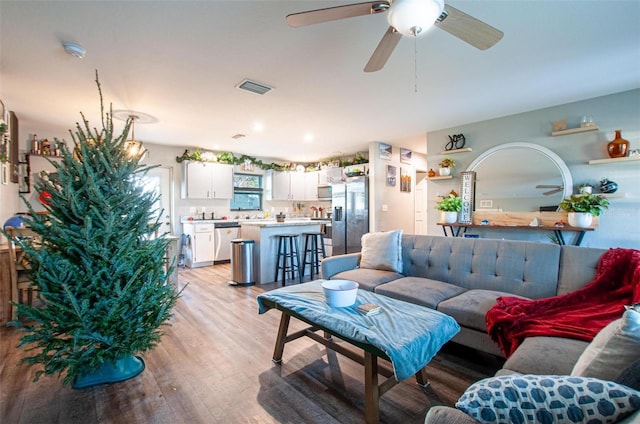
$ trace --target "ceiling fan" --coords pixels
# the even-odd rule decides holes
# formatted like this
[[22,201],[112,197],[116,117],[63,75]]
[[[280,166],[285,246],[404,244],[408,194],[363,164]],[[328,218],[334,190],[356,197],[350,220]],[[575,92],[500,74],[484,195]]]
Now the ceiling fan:
[[481,50],[489,49],[503,37],[503,32],[449,5],[445,5],[443,0],[380,0],[367,2],[314,10],[290,14],[286,18],[287,23],[292,27],[298,27],[365,15],[375,14],[388,11],[388,21],[390,25],[365,67],[364,72],[374,72],[382,69],[403,35],[415,37],[426,32],[428,28],[434,25],[455,36]]
[[564,190],[564,186],[560,185],[536,185],[537,190],[538,189],[553,189],[542,193],[543,195],[547,196],[560,192]]

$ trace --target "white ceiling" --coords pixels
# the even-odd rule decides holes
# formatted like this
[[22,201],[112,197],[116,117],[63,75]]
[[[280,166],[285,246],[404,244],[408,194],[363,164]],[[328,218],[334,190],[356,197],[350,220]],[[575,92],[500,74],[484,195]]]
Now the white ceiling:
[[[19,116],[21,127],[42,137],[65,137],[83,112],[94,125],[99,125],[99,101],[93,74],[98,69],[105,99],[115,108],[138,111],[153,116],[158,122],[136,126],[136,138],[146,142],[217,150],[298,161],[308,161],[365,150],[371,141],[384,141],[425,153],[426,132],[640,87],[640,1],[494,1],[450,1],[453,6],[504,31],[504,38],[490,50],[480,51],[436,28],[416,40],[403,38],[382,72],[364,73],[363,68],[387,28],[386,14],[361,17],[295,29],[285,23],[286,14],[354,2],[344,1],[0,1],[1,74],[0,99]],[[262,96],[233,88],[246,77],[274,87],[274,91]],[[80,42],[87,50],[86,59],[77,59],[63,52],[61,41]],[[306,132],[314,133],[314,140],[308,144],[302,140]],[[258,121],[266,127],[258,134],[251,128]],[[239,132],[247,136],[237,141],[230,138]],[[21,132],[22,144],[29,135]]]

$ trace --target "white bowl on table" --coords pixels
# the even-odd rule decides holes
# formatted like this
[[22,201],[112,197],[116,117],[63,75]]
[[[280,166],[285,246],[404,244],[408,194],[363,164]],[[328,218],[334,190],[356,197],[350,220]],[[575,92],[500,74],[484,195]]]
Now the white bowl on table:
[[356,282],[348,280],[328,280],[321,283],[327,304],[334,307],[345,307],[353,305],[356,300],[359,284]]

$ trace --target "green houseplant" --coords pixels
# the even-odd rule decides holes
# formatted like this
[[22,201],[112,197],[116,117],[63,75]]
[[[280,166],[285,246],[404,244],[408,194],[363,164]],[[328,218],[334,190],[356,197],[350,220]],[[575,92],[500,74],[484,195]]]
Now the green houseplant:
[[600,216],[603,211],[608,208],[609,202],[602,196],[594,194],[575,194],[562,200],[559,205],[560,208],[568,213],[568,219],[571,226],[583,228],[589,227],[591,225],[593,216]]
[[30,204],[23,198],[32,216],[24,220],[43,241],[38,249],[23,242],[41,305],[17,304],[19,320],[11,323],[26,332],[19,344],[30,352],[22,361],[32,366],[41,365],[35,376],[35,382],[42,375],[64,374],[63,385],[73,384],[74,389],[103,383],[121,381],[135,376],[144,369],[144,361],[134,354],[149,351],[158,344],[163,333],[160,328],[168,320],[179,293],[169,282],[164,260],[168,241],[164,235],[153,237],[160,224],[154,213],[158,199],[156,194],[144,190],[140,178],[150,169],[140,164],[143,150],[132,155],[128,150],[126,140],[132,122],[129,118],[121,135],[116,135],[110,112],[105,114],[100,86],[96,73],[101,105],[102,129],[92,129],[82,113],[82,124],[78,123],[73,138],[74,148],[61,144],[62,161],[53,163],[59,176],[55,182],[45,178],[35,184],[36,192],[50,194],[45,206],[47,214],[36,214]]
[[447,176],[451,174],[451,168],[455,167],[455,162],[452,158],[444,157],[439,163],[439,174],[442,176]]
[[462,202],[461,198],[452,194],[450,194],[436,204],[436,209],[441,211],[441,222],[449,224],[457,222],[457,214],[461,211],[462,207]]

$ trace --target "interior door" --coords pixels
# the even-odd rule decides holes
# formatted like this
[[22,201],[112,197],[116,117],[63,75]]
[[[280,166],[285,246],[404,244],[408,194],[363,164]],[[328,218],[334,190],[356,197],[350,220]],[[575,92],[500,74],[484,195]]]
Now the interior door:
[[415,223],[414,232],[415,234],[426,235],[427,233],[427,191],[427,182],[426,173],[418,172],[416,175],[415,198]]
[[157,234],[174,234],[173,227],[173,203],[172,176],[173,170],[169,167],[156,167],[149,171],[144,178],[143,183],[146,190],[151,191],[159,195],[159,199],[153,208],[156,212],[154,219],[159,217],[161,225]]

